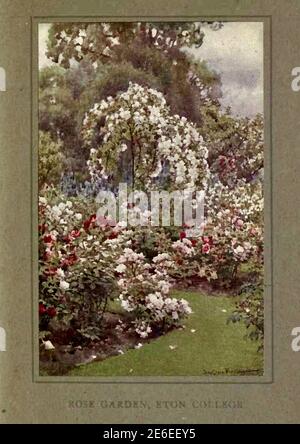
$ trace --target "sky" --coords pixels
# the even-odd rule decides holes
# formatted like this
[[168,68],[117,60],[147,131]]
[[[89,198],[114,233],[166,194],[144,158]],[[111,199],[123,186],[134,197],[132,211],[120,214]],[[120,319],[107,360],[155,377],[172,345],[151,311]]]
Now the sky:
[[[223,107],[230,106],[234,114],[242,116],[252,116],[259,112],[263,113],[263,24],[260,22],[225,22],[223,27],[219,31],[214,31],[209,28],[204,28],[205,36],[202,46],[191,50],[196,57],[207,61],[208,65],[215,70],[221,75],[223,99],[221,100]],[[53,64],[45,55],[49,24],[39,24],[39,64],[40,68]]]
[[231,106],[233,112],[239,115],[246,115],[251,116],[259,112],[263,112],[263,23],[259,22],[226,22],[220,30],[214,31],[206,27],[204,41],[201,47],[193,50],[195,56],[207,61],[209,66],[221,74],[223,98],[221,103],[225,106]]

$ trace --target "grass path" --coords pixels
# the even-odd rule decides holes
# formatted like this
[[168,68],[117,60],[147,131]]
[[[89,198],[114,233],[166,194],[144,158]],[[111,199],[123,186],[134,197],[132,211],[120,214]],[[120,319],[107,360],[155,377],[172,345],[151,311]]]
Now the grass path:
[[263,355],[257,352],[257,344],[244,338],[246,328],[241,324],[225,324],[228,316],[232,310],[234,303],[231,298],[208,296],[195,292],[184,292],[178,291],[173,294],[179,298],[183,297],[190,302],[193,312],[185,322],[186,329],[173,331],[145,345],[141,348],[128,350],[124,355],[115,356],[99,362],[83,365],[72,370],[68,376],[193,376],[226,374],[230,375],[251,374],[261,374],[263,366]]

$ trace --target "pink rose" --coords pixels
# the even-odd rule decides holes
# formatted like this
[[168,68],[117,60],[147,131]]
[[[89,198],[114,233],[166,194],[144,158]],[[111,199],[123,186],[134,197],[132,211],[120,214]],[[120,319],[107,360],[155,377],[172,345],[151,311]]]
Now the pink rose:
[[202,253],[206,253],[205,254],[209,253],[210,249],[210,245],[207,243],[205,243],[202,247]]
[[237,219],[237,221],[235,223],[236,226],[241,228],[244,224],[243,220],[241,219]]

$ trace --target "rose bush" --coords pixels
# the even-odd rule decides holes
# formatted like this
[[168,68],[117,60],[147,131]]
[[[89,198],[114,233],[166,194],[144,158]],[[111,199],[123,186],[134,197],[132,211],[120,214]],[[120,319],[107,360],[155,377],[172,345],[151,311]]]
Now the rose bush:
[[229,286],[233,285],[239,270],[246,264],[256,268],[261,274],[263,263],[263,196],[261,182],[249,183],[242,180],[233,190],[219,181],[211,182],[205,201],[205,222],[202,227],[203,233],[191,238],[191,227],[187,225],[181,227],[162,227],[140,226],[131,229],[131,239],[136,249],[144,254],[148,260],[152,260],[159,253],[168,253],[173,264],[168,270],[170,278],[177,281],[197,277],[211,282],[211,284]]
[[118,279],[118,284],[121,292],[119,297],[123,308],[127,311],[133,313],[135,317],[134,326],[135,330],[141,337],[146,338],[153,328],[164,331],[169,327],[178,324],[183,317],[191,313],[191,310],[186,300],[178,300],[169,296],[171,286],[169,277],[166,271],[168,267],[173,265],[168,254],[162,254],[154,257],[151,263],[146,263],[144,253],[137,253],[130,248],[125,248],[124,253],[117,259],[118,265],[115,270],[121,275]]
[[188,238],[186,230],[182,230],[179,234],[179,239],[171,245],[173,252],[173,260],[180,266],[176,271],[178,278],[189,278],[195,276],[226,286],[230,286],[234,283],[238,270],[242,264],[250,263],[262,271],[263,263],[263,242],[262,219],[263,201],[262,190],[260,182],[250,184],[242,181],[233,190],[219,182],[215,182],[209,189],[206,198],[206,218],[202,235],[196,238]]
[[43,330],[47,328],[49,322],[48,307],[54,307],[57,318],[66,324],[72,326],[76,332],[80,333],[84,336],[93,338],[99,335],[101,328],[101,320],[108,298],[113,297],[116,286],[114,276],[114,272],[110,264],[110,260],[104,247],[98,248],[112,234],[104,230],[97,230],[97,235],[92,234],[96,226],[96,215],[86,216],[90,213],[85,201],[78,200],[66,200],[52,188],[44,192],[44,197],[40,197],[39,205],[40,239],[39,245],[40,249],[39,255],[40,259],[39,275],[40,291],[40,304],[48,309],[46,313],[40,312]]
[[[169,293],[171,285],[166,270],[163,266],[159,256],[153,258],[152,262],[146,259],[142,252],[137,253],[138,243],[133,240],[133,231],[125,228],[120,224],[111,225],[106,221],[91,213],[94,208],[92,203],[87,204],[86,200],[78,199],[67,200],[53,188],[48,188],[39,199],[40,246],[39,257],[40,308],[39,310],[41,331],[48,331],[50,319],[56,318],[74,329],[77,334],[89,339],[97,339],[101,333],[102,320],[109,299],[118,297],[123,308],[134,315],[131,327],[144,338],[146,332],[153,328],[165,329],[173,325],[177,325],[183,317],[189,313],[190,309],[186,301],[170,298]],[[161,299],[157,305],[153,304],[153,294]]]

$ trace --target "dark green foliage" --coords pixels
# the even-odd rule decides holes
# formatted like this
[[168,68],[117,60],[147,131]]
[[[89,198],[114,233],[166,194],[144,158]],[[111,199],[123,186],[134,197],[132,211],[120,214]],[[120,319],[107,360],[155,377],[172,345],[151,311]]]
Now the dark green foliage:
[[240,293],[241,298],[236,303],[236,307],[229,319],[229,321],[234,323],[242,321],[245,325],[247,329],[247,333],[246,335],[250,340],[259,341],[259,349],[263,349],[264,329],[264,291],[262,283],[247,283],[241,288]]
[[61,142],[52,140],[50,133],[46,133],[41,131],[39,133],[39,176],[39,186],[40,188],[47,183],[48,184],[57,185],[60,179],[61,174],[63,170],[64,157],[61,151]]

